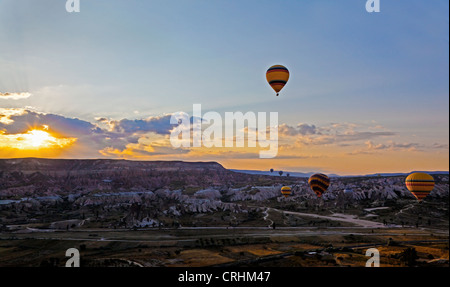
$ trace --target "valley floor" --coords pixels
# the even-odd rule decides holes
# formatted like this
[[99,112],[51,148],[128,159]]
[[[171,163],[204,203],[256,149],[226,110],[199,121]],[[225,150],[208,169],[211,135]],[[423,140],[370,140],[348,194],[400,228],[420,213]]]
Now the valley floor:
[[68,248],[77,248],[80,252],[82,266],[204,267],[217,266],[253,267],[257,266],[276,267],[301,267],[342,266],[363,267],[369,258],[364,254],[368,248],[377,248],[380,252],[380,267],[427,266],[448,266],[449,254],[448,231],[425,228],[380,227],[368,226],[338,227],[282,227],[273,229],[268,227],[219,227],[198,227],[171,229],[81,229],[65,231],[42,232],[38,230],[29,230],[29,232],[4,232],[0,234],[0,266],[64,266],[67,259],[64,254]]

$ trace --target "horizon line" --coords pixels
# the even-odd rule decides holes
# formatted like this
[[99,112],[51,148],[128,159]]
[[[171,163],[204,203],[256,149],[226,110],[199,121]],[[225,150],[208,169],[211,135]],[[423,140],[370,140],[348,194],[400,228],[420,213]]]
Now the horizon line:
[[[231,171],[238,171],[245,172],[243,171],[254,172],[270,172],[270,170],[259,170],[243,169],[227,168],[223,166],[224,165],[217,161],[200,161],[178,160],[153,160],[131,159],[109,158],[56,158],[34,157],[17,157],[15,158],[0,158],[0,160],[21,160],[26,159],[49,160],[77,160],[81,161],[83,160],[87,161],[94,160],[106,160],[119,161],[142,162],[174,162],[197,163],[215,163],[220,165],[224,168]],[[441,173],[449,173],[450,175],[450,170],[414,170],[407,172],[376,172],[365,174],[359,174],[341,175],[337,173],[332,172],[328,173],[331,177],[350,177],[369,176],[373,175],[375,176],[379,174],[384,176],[399,174],[408,174],[416,172]],[[301,171],[293,171],[283,170],[284,174],[290,173],[313,174],[318,172],[311,171],[307,172]],[[275,171],[281,171],[273,169]]]

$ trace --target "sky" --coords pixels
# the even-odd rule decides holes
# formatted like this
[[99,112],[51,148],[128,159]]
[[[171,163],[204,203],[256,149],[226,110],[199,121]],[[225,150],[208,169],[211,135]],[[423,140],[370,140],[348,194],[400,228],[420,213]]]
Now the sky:
[[[416,170],[449,170],[449,3],[445,0],[380,0],[380,13],[367,13],[365,0],[323,0],[311,1],[289,0],[175,0],[165,1],[111,0],[80,0],[80,13],[67,13],[64,0],[0,0],[0,158],[33,157],[66,158],[111,158],[137,160],[217,161],[227,168],[332,173],[345,175],[384,172],[408,172]],[[278,152],[276,157],[264,160],[259,157],[260,147],[229,148],[213,147],[175,148],[169,140],[175,126],[170,124],[171,115],[180,111],[193,115],[193,104],[201,104],[203,114],[212,110],[223,116],[228,112],[278,112]],[[290,79],[278,98],[265,80],[266,69],[279,63],[289,69]]]

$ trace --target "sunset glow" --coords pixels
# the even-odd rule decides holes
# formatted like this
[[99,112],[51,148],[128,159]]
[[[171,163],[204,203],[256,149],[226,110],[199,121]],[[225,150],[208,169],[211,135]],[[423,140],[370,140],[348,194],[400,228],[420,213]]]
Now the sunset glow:
[[10,148],[27,151],[28,150],[53,149],[63,148],[68,146],[75,142],[77,138],[58,138],[52,135],[48,132],[43,130],[34,129],[25,133],[19,134],[4,134],[4,132],[0,132],[0,147],[5,148]]

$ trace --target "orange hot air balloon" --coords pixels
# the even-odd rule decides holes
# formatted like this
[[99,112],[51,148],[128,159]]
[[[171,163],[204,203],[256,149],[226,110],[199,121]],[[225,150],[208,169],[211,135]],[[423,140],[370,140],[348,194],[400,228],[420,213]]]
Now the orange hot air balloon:
[[280,91],[281,91],[288,81],[290,76],[289,70],[285,67],[281,65],[274,65],[268,69],[266,73],[266,77],[267,81],[272,88],[273,88],[276,93],[277,97],[278,96]]
[[321,197],[323,193],[327,190],[330,184],[330,180],[328,176],[324,174],[319,173],[311,176],[308,181],[310,187],[316,194],[319,198]]
[[412,173],[406,178],[405,183],[408,190],[420,201],[424,198],[433,190],[435,183],[434,179],[431,175],[424,173]]
[[281,191],[282,195],[286,198],[291,195],[291,188],[287,186],[283,186],[281,189]]

